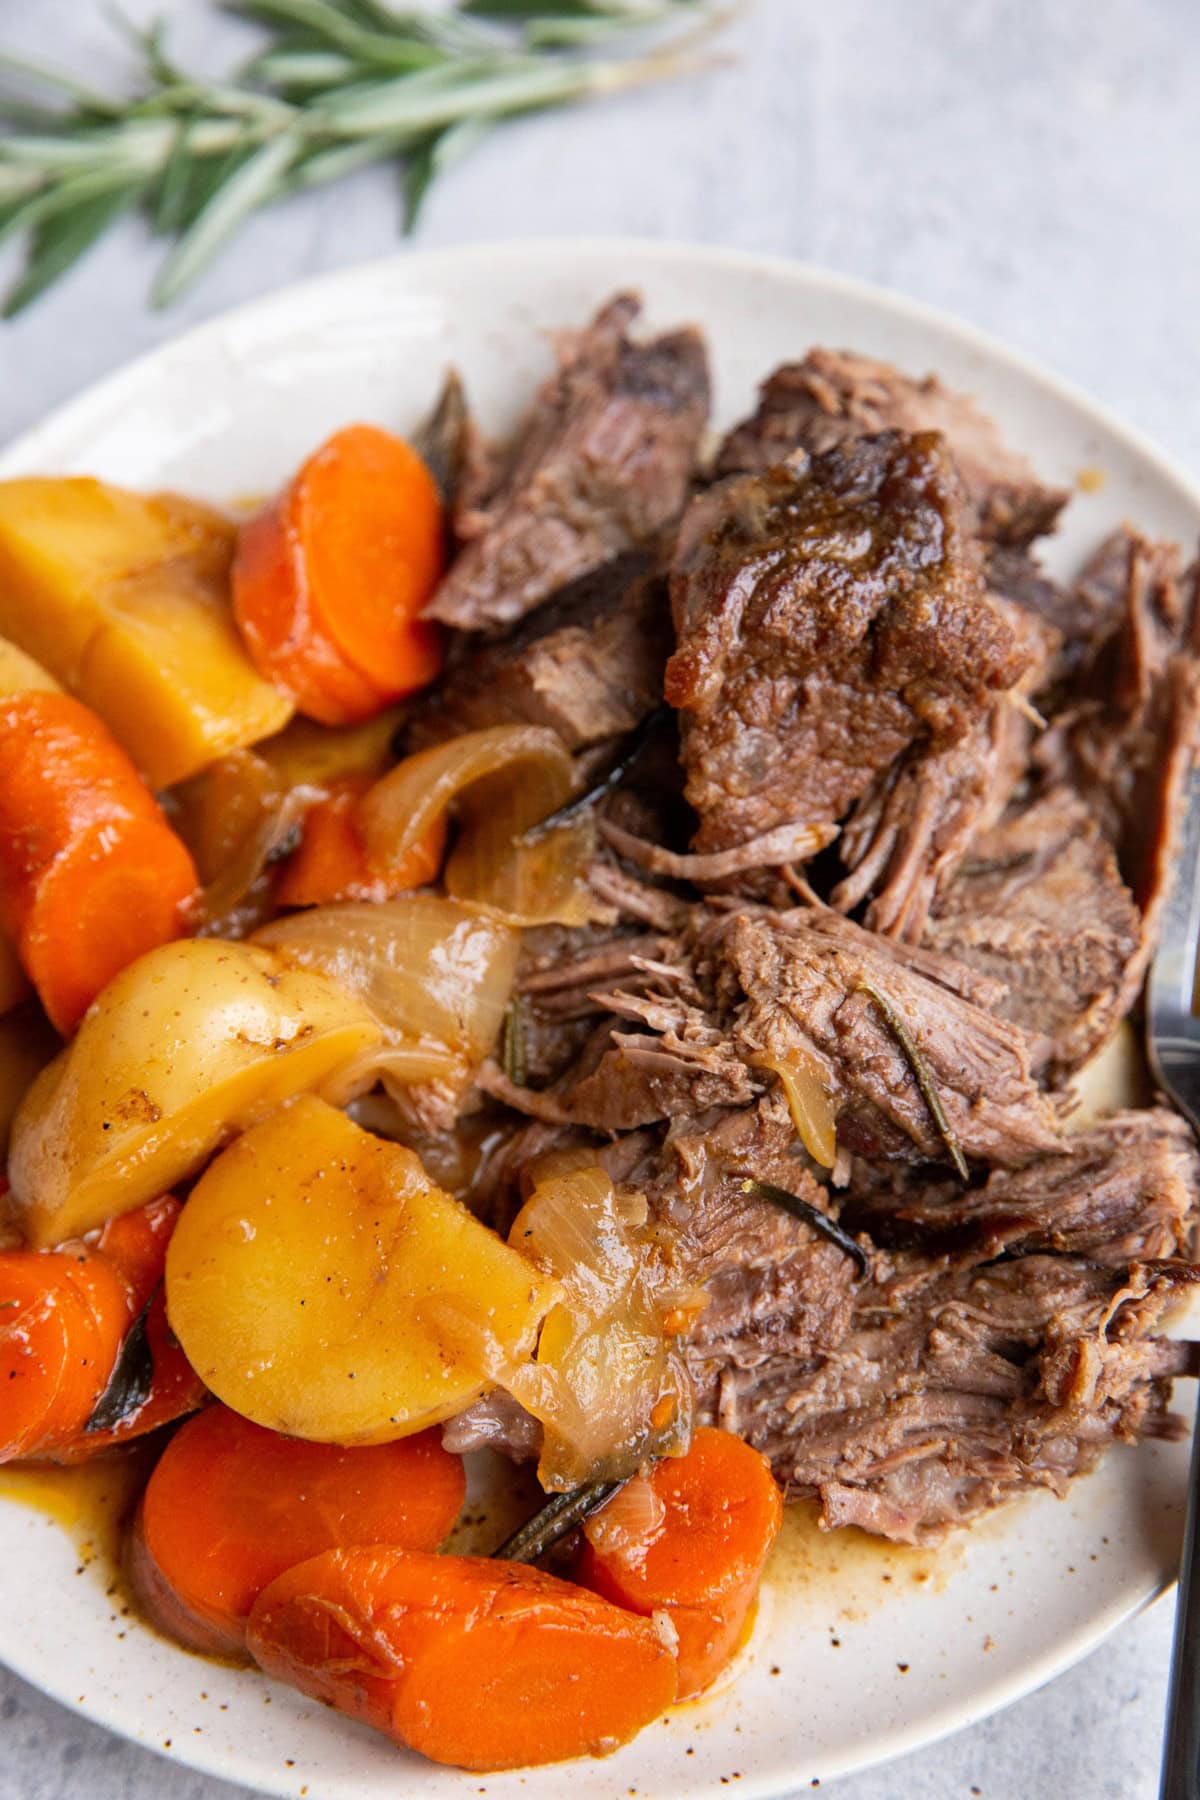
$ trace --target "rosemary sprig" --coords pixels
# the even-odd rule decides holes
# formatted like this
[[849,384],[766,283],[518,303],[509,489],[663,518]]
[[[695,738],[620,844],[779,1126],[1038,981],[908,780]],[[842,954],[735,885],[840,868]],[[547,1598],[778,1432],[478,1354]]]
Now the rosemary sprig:
[[[268,42],[228,81],[191,76],[167,57],[161,26],[133,36],[142,66],[134,93],[115,99],[64,73],[0,51],[0,240],[20,234],[26,241],[25,267],[3,304],[4,316],[13,316],[65,274],[118,217],[141,209],[157,234],[175,240],[154,288],[155,303],[168,304],[193,282],[251,215],[284,195],[328,184],[376,161],[399,161],[404,167],[405,226],[411,229],[430,184],[505,119],[693,72],[706,63],[699,47],[729,16],[712,0],[464,0],[449,12],[410,7],[397,12],[380,0],[226,0],[227,9],[266,30]],[[631,34],[655,33],[649,47],[626,47]],[[29,102],[30,85],[49,95],[51,104]]]
[[492,1553],[495,1559],[528,1562],[536,1561],[578,1524],[605,1503],[624,1484],[622,1480],[601,1481],[587,1483],[574,1489],[552,1495],[543,1507]]
[[861,1275],[866,1276],[870,1270],[870,1261],[863,1247],[838,1222],[809,1202],[776,1184],[763,1181],[747,1173],[740,1178],[741,1192],[777,1206],[804,1221],[854,1261]]
[[906,1023],[887,998],[872,986],[862,982],[858,990],[871,999],[907,1060],[915,1081],[940,1136],[959,1176],[966,1183],[970,1177],[970,1171],[960,1143],[948,1119],[930,1069]]

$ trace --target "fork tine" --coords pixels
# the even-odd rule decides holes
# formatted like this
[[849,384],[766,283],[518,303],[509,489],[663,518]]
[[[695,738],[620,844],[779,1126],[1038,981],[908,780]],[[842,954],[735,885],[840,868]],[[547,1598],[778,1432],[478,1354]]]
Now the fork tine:
[[1170,896],[1163,912],[1159,946],[1152,965],[1146,991],[1147,1049],[1155,1076],[1196,1128],[1200,1131],[1200,1021],[1195,1014],[1193,1001],[1200,936],[1200,769],[1193,769],[1188,780],[1185,810]]

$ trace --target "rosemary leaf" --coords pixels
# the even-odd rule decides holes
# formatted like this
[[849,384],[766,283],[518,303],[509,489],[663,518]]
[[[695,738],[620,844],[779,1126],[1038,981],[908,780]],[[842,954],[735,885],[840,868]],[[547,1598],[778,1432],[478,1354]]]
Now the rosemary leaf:
[[118,218],[139,202],[145,185],[139,180],[115,187],[105,194],[89,196],[57,211],[35,227],[24,270],[5,297],[1,315],[7,319],[15,317],[72,267]]
[[861,983],[858,989],[872,1000],[903,1053],[935,1125],[958,1174],[964,1182],[968,1181],[970,1172],[960,1143],[947,1117],[930,1069],[905,1021],[884,995],[866,983]]
[[297,28],[314,48],[334,50],[366,68],[397,71],[416,70],[443,60],[447,53],[420,35],[405,31],[403,20],[397,15],[388,30],[368,29],[328,0],[236,0],[234,9],[241,15],[265,24]]
[[300,131],[289,131],[260,147],[216,190],[169,255],[152,293],[155,305],[168,305],[197,277],[248,216],[276,194],[304,142]]
[[81,173],[57,186],[48,186],[27,195],[23,200],[0,209],[0,242],[12,234],[42,226],[44,222],[83,207],[90,201],[100,201],[117,191],[125,190],[129,185],[128,175],[118,168],[101,167],[93,171]]
[[406,231],[412,231],[417,223],[426,195],[435,177],[446,172],[470,153],[492,130],[492,122],[484,119],[467,118],[436,133],[408,155],[405,166],[404,187],[404,221]]
[[247,66],[247,74],[292,94],[317,91],[346,84],[352,80],[357,71],[357,64],[352,59],[338,53],[314,48],[293,47],[264,53]]
[[151,226],[157,235],[173,236],[182,229],[192,170],[192,161],[187,122],[181,122],[177,129],[176,137],[156,192]]
[[154,1369],[153,1358],[147,1332],[148,1317],[158,1290],[157,1284],[124,1338],[116,1362],[107,1384],[84,1428],[85,1435],[109,1430],[144,1407],[152,1389]]
[[24,77],[62,94],[87,111],[101,115],[118,116],[123,109],[122,103],[114,100],[79,80],[71,73],[6,50],[0,50],[0,75],[7,73]]

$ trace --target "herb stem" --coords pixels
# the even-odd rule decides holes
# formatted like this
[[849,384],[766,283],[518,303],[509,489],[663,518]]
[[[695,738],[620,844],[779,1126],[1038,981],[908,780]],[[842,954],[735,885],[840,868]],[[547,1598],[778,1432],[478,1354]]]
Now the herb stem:
[[965,1182],[969,1180],[970,1172],[961,1144],[949,1121],[929,1067],[905,1021],[885,996],[869,984],[861,983],[858,990],[868,996],[877,1008],[905,1057],[937,1130],[960,1178]]
[[551,1496],[544,1506],[492,1553],[494,1559],[524,1562],[535,1562],[578,1524],[605,1503],[625,1483],[619,1480],[589,1482],[574,1489]]
[[855,1261],[861,1275],[866,1276],[870,1269],[869,1258],[861,1245],[834,1219],[817,1207],[786,1189],[746,1173],[740,1178],[741,1191],[780,1207],[804,1221]]

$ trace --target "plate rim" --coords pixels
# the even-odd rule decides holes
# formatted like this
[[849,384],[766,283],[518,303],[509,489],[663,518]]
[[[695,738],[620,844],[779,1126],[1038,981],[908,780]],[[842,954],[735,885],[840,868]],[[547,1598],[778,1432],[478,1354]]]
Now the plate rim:
[[[106,406],[128,383],[152,377],[156,369],[255,319],[377,282],[444,280],[446,271],[481,269],[500,261],[517,266],[551,256],[578,261],[636,259],[638,272],[687,266],[699,273],[721,270],[860,302],[957,344],[997,368],[1008,369],[1096,425],[1150,469],[1200,519],[1200,475],[1135,424],[1036,357],[951,312],[878,283],[789,256],[682,239],[604,233],[561,236],[550,234],[395,251],[289,282],[214,313],[101,375],[0,445],[0,477],[34,467],[39,444]],[[896,1760],[977,1724],[1062,1674],[1176,1585],[1168,1579],[1132,1601],[1097,1610],[1093,1617],[1011,1676],[990,1686],[978,1704],[960,1702],[952,1713],[891,1731],[883,1759],[851,1757],[823,1772],[824,1779]],[[179,1766],[229,1781],[247,1778],[182,1744],[167,1750],[131,1725],[114,1724],[104,1712],[47,1681],[45,1670],[29,1671],[7,1653],[0,1661],[30,1686],[78,1716]],[[765,1773],[739,1784],[749,1800],[783,1795],[778,1776]],[[716,1781],[700,1781],[688,1790],[692,1800],[716,1794]],[[263,1793],[294,1791],[282,1784]]]

